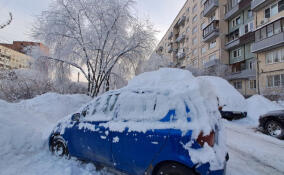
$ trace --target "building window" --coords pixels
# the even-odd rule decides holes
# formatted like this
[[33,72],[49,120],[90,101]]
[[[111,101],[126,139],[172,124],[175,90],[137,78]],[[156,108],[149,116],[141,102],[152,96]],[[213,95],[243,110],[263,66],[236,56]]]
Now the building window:
[[254,18],[253,17],[253,11],[252,10],[248,10],[248,19]]
[[232,26],[235,27],[241,24],[241,19],[239,15],[237,18],[236,16],[236,18],[232,20]]
[[205,29],[206,25],[205,21],[204,23],[201,24],[201,28],[202,30]]
[[236,58],[241,57],[241,49],[240,48],[233,51],[233,58]]
[[193,13],[195,13],[197,9],[197,4],[195,4],[192,10]]
[[274,50],[270,52],[266,53],[266,64],[270,64],[275,63],[284,62],[284,48],[282,49],[280,49]]
[[218,59],[216,58],[216,54],[214,54],[210,56],[209,59],[210,61]]
[[256,80],[250,80],[250,89],[256,89]]
[[193,17],[193,22],[194,24],[197,20],[197,15]]
[[280,74],[276,75],[268,75],[267,78],[267,86],[270,87],[277,87],[284,86],[284,74]]
[[280,21],[281,20],[277,21],[274,23],[274,34],[277,34],[281,32],[281,25]]
[[242,81],[238,81],[234,82],[234,87],[237,89],[242,89]]
[[210,50],[211,49],[215,47],[216,47],[216,40],[212,41],[211,41],[209,45]]
[[197,37],[193,38],[192,43],[194,45],[198,44],[197,43],[197,38],[195,38]]
[[197,27],[194,27],[192,31],[192,34],[195,34],[197,31]]
[[204,55],[207,49],[206,50],[206,46],[204,46],[203,48],[202,46],[201,53],[203,55]]
[[197,49],[194,49],[193,51],[193,55],[196,56],[197,54]]
[[265,13],[265,18],[269,18],[275,15],[284,10],[284,0],[281,0],[277,2],[278,3],[273,4],[269,7],[266,9],[265,8],[264,15]]

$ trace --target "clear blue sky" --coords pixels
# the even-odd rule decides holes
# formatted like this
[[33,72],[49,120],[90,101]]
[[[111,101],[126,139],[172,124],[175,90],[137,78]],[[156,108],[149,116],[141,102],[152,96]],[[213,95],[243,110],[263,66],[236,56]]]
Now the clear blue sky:
[[[33,40],[30,37],[30,31],[31,27],[36,16],[40,14],[40,12],[47,9],[49,4],[53,0],[0,0],[0,23],[4,22],[7,17],[8,19],[8,12],[12,12],[14,16],[14,19],[11,25],[0,31],[0,42],[11,42],[14,40]],[[137,0],[136,10],[137,14],[140,18],[150,19],[156,27],[156,29],[160,31],[157,36],[158,40],[162,37],[182,7],[186,0]]]

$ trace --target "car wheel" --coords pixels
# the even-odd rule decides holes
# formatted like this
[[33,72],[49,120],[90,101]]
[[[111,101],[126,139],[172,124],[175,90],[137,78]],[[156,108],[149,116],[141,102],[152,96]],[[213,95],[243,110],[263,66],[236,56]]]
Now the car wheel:
[[192,170],[188,168],[185,166],[181,165],[177,163],[172,163],[168,164],[161,166],[158,170],[155,175],[196,175],[196,173]]
[[57,136],[53,138],[51,142],[51,148],[50,148],[52,153],[59,157],[66,157],[64,156],[68,157],[69,154],[68,149],[66,143],[62,137],[59,137]]
[[271,120],[267,122],[266,125],[266,131],[269,135],[279,139],[283,138],[284,134],[284,130],[280,123],[276,121],[272,120]]

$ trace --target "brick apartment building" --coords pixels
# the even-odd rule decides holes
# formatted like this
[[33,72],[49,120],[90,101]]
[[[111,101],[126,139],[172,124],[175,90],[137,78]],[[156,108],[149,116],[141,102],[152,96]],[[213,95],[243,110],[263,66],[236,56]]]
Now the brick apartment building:
[[33,42],[18,41],[14,41],[13,44],[0,43],[0,69],[11,69],[28,68],[30,65],[31,57],[27,55],[30,51],[31,47],[37,46],[40,50],[40,52],[41,52],[47,55],[49,54],[49,49],[41,43]]
[[[183,7],[158,45],[155,52],[170,57],[173,63],[174,67],[185,68],[189,67],[204,70],[208,70],[216,68],[221,65],[225,65],[229,67],[229,71],[224,76],[229,82],[245,96],[250,96],[257,93],[267,95],[284,93],[284,53],[283,49],[284,41],[283,29],[284,22],[283,16],[284,0],[191,0],[187,0]],[[271,26],[273,26],[273,30],[271,33]]]

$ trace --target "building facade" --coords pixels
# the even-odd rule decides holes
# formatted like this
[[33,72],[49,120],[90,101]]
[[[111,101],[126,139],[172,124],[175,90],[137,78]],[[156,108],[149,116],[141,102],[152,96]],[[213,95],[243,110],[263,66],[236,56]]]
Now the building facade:
[[[224,77],[237,89],[245,96],[250,96],[259,93],[266,95],[266,92],[271,93],[278,93],[283,92],[284,80],[284,61],[280,58],[284,59],[283,42],[283,0],[204,0],[200,1],[196,0],[187,0],[185,4],[179,13],[163,38],[157,46],[156,52],[171,58],[173,63],[173,67],[186,68],[195,68],[201,70],[217,69],[220,64],[228,67],[228,71]],[[262,30],[270,30],[261,28],[267,28],[270,22],[276,22],[272,25],[277,26],[274,33],[268,32],[265,40],[258,38],[262,36]],[[278,42],[269,43],[269,37],[274,37],[278,39]],[[279,55],[279,59],[275,58],[274,54]],[[263,47],[266,42],[269,46]],[[274,61],[270,62],[271,58]]]
[[22,53],[9,48],[4,46],[0,45],[0,70],[3,69],[11,69],[28,68],[30,65],[31,57]]
[[252,47],[252,52],[257,55],[258,65],[259,93],[266,95],[284,95],[284,0],[254,0],[252,4],[252,9],[255,13],[255,23],[256,27],[255,34],[255,41]]

